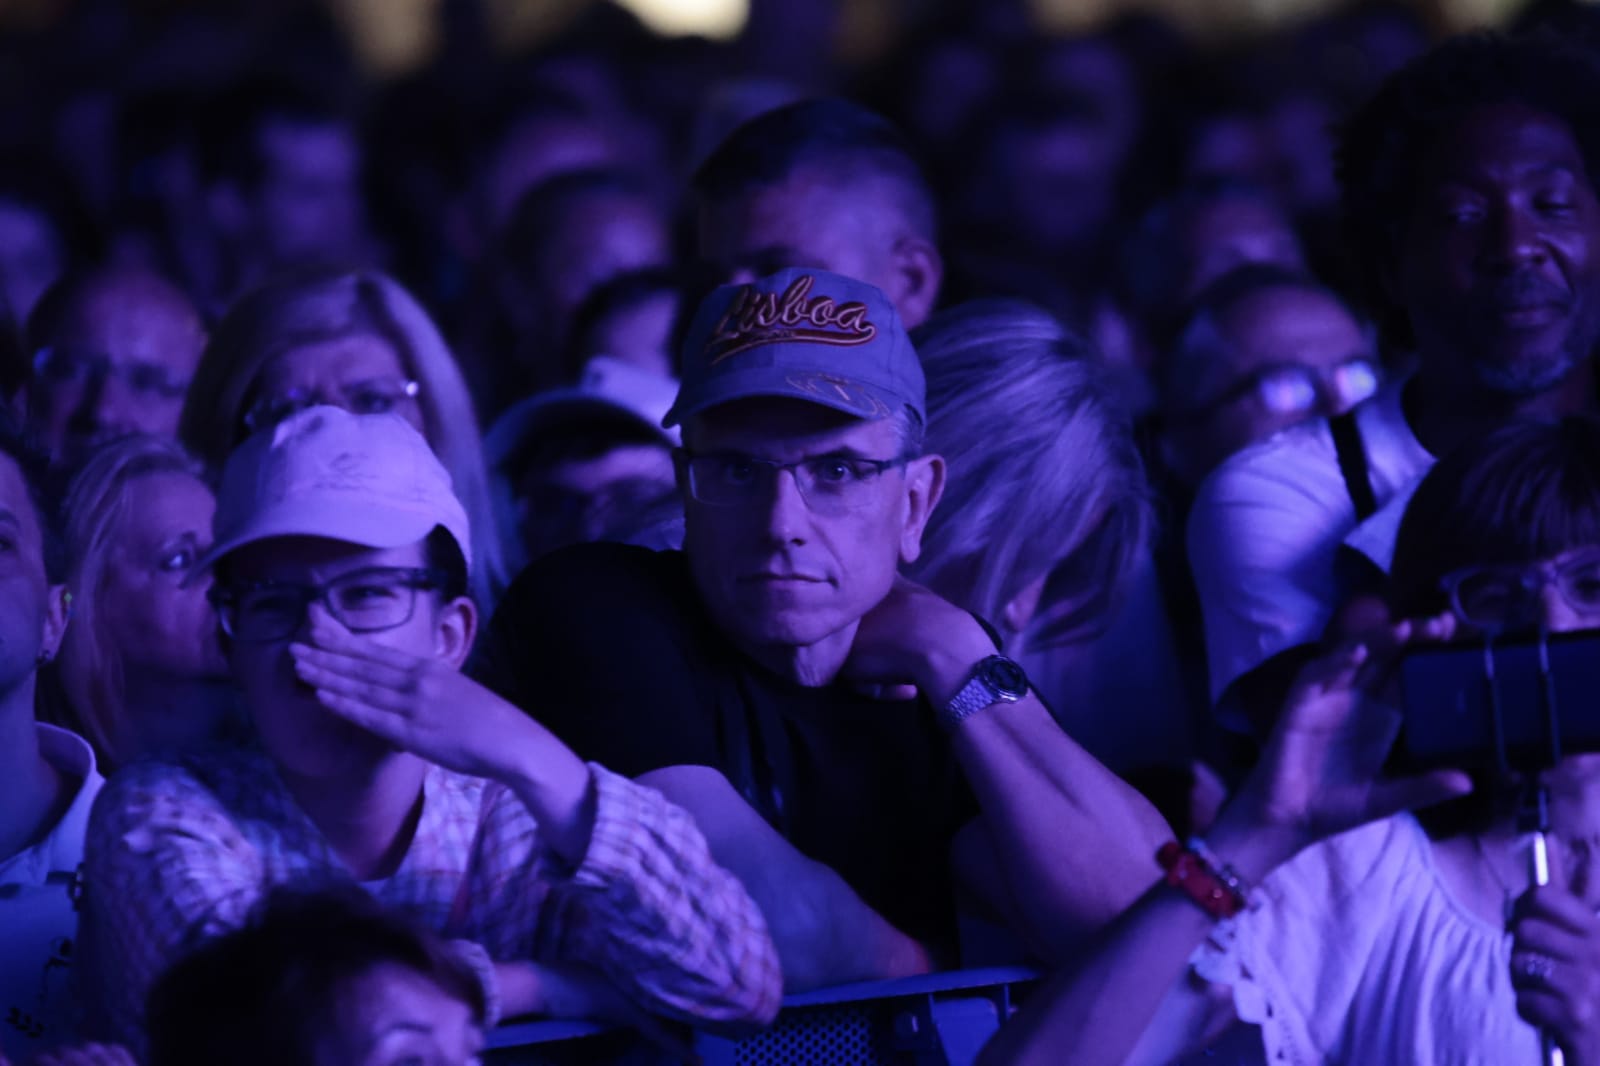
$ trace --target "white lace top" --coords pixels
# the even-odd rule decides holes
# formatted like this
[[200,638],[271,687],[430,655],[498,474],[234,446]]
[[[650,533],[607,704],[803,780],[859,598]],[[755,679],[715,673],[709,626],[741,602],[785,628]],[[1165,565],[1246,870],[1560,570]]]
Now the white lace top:
[[1347,1063],[1356,1066],[1416,1063],[1437,1066],[1533,1066],[1541,1061],[1538,1033],[1516,1015],[1509,968],[1510,935],[1473,914],[1452,897],[1439,877],[1428,838],[1414,818],[1405,814],[1346,833],[1304,851],[1265,879],[1250,910],[1223,924],[1190,960],[1197,975],[1232,986],[1238,1016],[1260,1026],[1269,1064]]

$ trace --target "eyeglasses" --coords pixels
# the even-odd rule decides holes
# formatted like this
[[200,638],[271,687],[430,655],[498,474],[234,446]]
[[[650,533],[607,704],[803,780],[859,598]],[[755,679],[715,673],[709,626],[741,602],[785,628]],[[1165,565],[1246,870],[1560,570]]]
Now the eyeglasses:
[[145,361],[116,361],[103,354],[46,346],[37,350],[33,359],[33,371],[39,379],[58,385],[86,386],[115,376],[134,394],[148,399],[173,400],[183,398],[190,379],[173,373],[163,366]]
[[391,412],[407,401],[416,401],[422,388],[417,381],[406,379],[371,379],[338,386],[335,395],[326,395],[314,390],[295,389],[279,395],[259,397],[246,411],[243,421],[246,428],[251,433],[280,423],[300,410],[323,403],[340,407],[355,414],[377,414]]
[[418,590],[442,588],[449,578],[442,570],[415,568],[369,568],[345,574],[322,585],[267,581],[212,588],[209,596],[218,613],[224,632],[233,639],[244,643],[267,642],[288,639],[301,627],[311,603],[321,603],[331,616],[353,633],[369,633],[395,628],[408,622],[414,614]]
[[1357,357],[1326,370],[1295,363],[1278,364],[1257,370],[1207,402],[1181,412],[1186,415],[1202,415],[1223,406],[1249,398],[1267,413],[1283,416],[1304,416],[1320,409],[1331,411],[1347,410],[1373,395],[1381,384],[1381,370],[1374,360]]
[[792,474],[801,497],[813,513],[837,516],[858,509],[870,499],[872,483],[888,469],[907,464],[910,455],[881,460],[836,453],[817,456],[790,463],[781,463],[735,452],[692,453],[685,451],[678,453],[686,466],[690,496],[699,502],[715,506],[741,506],[762,498],[771,491],[780,473],[787,471]]
[[1600,551],[1590,551],[1561,561],[1517,566],[1469,567],[1454,571],[1441,579],[1440,586],[1448,597],[1451,609],[1459,620],[1481,628],[1496,629],[1525,623],[1538,616],[1542,591],[1547,586],[1554,586],[1570,608],[1581,615],[1600,618]]

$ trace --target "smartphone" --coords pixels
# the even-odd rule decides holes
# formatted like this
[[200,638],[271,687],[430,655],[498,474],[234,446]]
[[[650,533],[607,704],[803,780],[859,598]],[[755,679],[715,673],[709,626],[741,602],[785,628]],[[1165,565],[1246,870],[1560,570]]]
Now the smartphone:
[[1498,763],[1493,694],[1498,694],[1506,759],[1512,770],[1533,770],[1550,765],[1551,746],[1542,658],[1548,661],[1548,685],[1563,754],[1600,751],[1600,630],[1547,635],[1543,648],[1537,636],[1496,640],[1488,650],[1482,642],[1416,649],[1405,655],[1400,672],[1404,709],[1399,747],[1406,764],[1416,767],[1494,768]]

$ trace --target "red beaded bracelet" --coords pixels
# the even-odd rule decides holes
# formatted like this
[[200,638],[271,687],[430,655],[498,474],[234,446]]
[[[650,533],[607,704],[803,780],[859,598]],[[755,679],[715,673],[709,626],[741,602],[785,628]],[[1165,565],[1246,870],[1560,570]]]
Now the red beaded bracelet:
[[1245,908],[1247,902],[1245,889],[1240,878],[1227,866],[1218,869],[1209,858],[1209,850],[1193,841],[1189,847],[1180,846],[1176,841],[1169,841],[1161,846],[1157,853],[1157,861],[1165,873],[1166,882],[1184,893],[1209,915],[1216,919],[1230,918]]

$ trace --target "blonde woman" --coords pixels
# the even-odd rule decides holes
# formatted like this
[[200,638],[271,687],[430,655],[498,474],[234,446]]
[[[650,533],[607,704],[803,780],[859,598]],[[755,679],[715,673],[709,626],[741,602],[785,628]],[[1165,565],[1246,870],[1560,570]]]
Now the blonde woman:
[[473,594],[483,608],[490,609],[509,578],[490,496],[474,408],[457,362],[428,314],[406,290],[382,273],[317,271],[282,277],[250,292],[230,309],[213,333],[191,386],[180,423],[180,438],[210,466],[218,470],[230,450],[253,431],[278,422],[300,408],[320,402],[360,413],[395,411],[421,431],[450,474],[471,521]]
[[193,565],[209,545],[215,501],[197,462],[166,438],[135,435],[99,450],[73,480],[65,505],[67,584],[73,596],[71,618],[59,655],[57,676],[66,722],[92,743],[106,772],[135,758],[202,745],[227,729],[236,710],[213,611],[206,598],[208,582],[183,583]]
[[1129,421],[1117,408],[1104,373],[1087,344],[1047,311],[1021,301],[987,298],[939,312],[913,335],[928,381],[926,449],[945,457],[951,477],[923,535],[923,553],[910,572],[917,580],[1000,628],[1009,642],[1027,632],[1027,643],[1035,648],[1083,640],[1104,627],[1117,591],[1144,551],[1151,520],[1149,494]]

